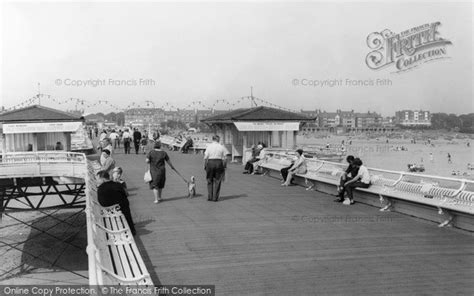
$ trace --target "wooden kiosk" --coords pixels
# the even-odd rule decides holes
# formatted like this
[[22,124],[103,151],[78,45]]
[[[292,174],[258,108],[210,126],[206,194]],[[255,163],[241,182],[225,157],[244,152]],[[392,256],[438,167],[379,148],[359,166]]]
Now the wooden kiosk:
[[[61,111],[38,105],[32,106],[7,112],[0,114],[0,134],[2,138],[2,154],[9,152],[36,151],[62,150],[71,151],[71,134],[77,131],[81,128],[84,121],[83,117],[81,117]],[[56,142],[61,142],[63,149],[56,148]]]
[[232,161],[241,158],[244,164],[250,156],[251,147],[259,142],[265,143],[268,147],[286,149],[295,149],[297,145],[296,136],[302,125],[315,120],[303,115],[274,108],[260,106],[257,107],[235,110],[204,119],[200,121],[207,124],[212,127],[215,133],[221,137],[221,142],[232,155]]

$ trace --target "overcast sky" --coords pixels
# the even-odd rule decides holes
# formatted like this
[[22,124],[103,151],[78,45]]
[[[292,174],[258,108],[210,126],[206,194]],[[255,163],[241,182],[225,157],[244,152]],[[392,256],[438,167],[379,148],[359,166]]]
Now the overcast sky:
[[[200,100],[208,105],[219,99],[233,100],[248,95],[253,85],[255,96],[281,106],[293,109],[306,109],[375,111],[389,116],[402,109],[427,109],[433,112],[465,113],[473,112],[472,3],[418,4],[393,2],[385,3],[324,3],[320,2],[282,3],[261,2],[223,3],[139,3],[113,2],[90,3],[7,3],[2,6],[2,33],[1,102],[4,107],[10,107],[37,94],[37,84],[41,83],[41,91],[61,101],[71,98],[82,98],[91,103],[106,99],[121,107],[129,106],[132,102],[144,106],[146,100],[152,100],[158,107],[168,103],[178,107],[185,107],[193,101]],[[367,67],[365,59],[370,50],[366,42],[368,34],[388,29],[397,33],[425,24],[440,21],[439,36],[452,42],[446,49],[448,58],[424,63],[410,71],[397,73],[394,66],[375,71]],[[304,81],[342,79],[342,85],[315,87],[302,85]],[[388,85],[348,86],[345,79],[371,81],[376,84],[378,79],[386,79]],[[70,84],[89,80],[105,80],[105,85],[74,86]],[[135,81],[138,85],[110,86],[110,79]],[[58,105],[46,97],[41,103],[53,107]],[[88,112],[95,112],[101,108],[89,108]]]

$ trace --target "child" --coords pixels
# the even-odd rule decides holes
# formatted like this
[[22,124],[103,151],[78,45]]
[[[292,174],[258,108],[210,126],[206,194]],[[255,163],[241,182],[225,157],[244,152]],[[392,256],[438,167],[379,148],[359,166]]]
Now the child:
[[141,140],[140,143],[140,144],[143,154],[146,154],[147,139],[146,135],[143,135]]
[[128,189],[127,191],[127,186],[125,182],[122,178],[123,171],[121,167],[115,167],[113,170],[112,177],[114,182],[120,183],[123,187],[127,197],[129,196]]

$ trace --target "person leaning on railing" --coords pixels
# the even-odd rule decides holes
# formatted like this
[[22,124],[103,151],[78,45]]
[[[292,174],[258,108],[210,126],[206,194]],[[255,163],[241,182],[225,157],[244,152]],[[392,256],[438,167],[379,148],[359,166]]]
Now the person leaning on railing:
[[368,188],[370,185],[370,174],[367,168],[363,164],[360,158],[356,158],[353,162],[354,166],[358,167],[358,173],[352,180],[348,181],[344,184],[344,188],[347,193],[349,200],[349,201],[351,205],[355,203],[353,199],[353,190],[358,187],[363,188]]
[[288,175],[285,182],[280,186],[288,186],[290,183],[292,179],[295,174],[306,174],[307,170],[306,160],[304,156],[303,155],[303,151],[302,149],[298,149],[296,150],[297,154],[296,153],[297,158],[295,162],[292,167],[288,170]]

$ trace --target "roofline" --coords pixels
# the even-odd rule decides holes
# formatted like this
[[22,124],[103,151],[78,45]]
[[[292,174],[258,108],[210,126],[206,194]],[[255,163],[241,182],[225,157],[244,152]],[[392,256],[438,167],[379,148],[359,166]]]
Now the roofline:
[[33,123],[52,122],[85,122],[85,119],[79,118],[75,119],[66,119],[48,120],[47,119],[37,120],[22,119],[16,120],[10,120],[4,121],[0,120],[0,123],[5,124],[20,122],[23,123]]
[[[84,120],[84,116],[77,116],[71,113],[65,112],[64,111],[51,108],[43,106],[37,104],[35,105],[30,106],[23,108],[17,109],[6,112],[0,114],[0,117],[25,110],[35,107],[46,110],[62,114],[73,118],[70,119],[65,119],[55,120],[58,121],[73,121]],[[9,120],[5,121],[0,118],[0,122],[10,122],[25,121],[24,119],[16,120]],[[42,122],[45,120],[39,120],[37,121],[31,121],[34,122]],[[28,121],[28,119],[25,120]]]
[[273,122],[277,121],[282,122],[296,122],[294,121],[303,122],[311,122],[315,120],[317,118],[310,118],[306,119],[293,119],[289,120],[275,119],[264,119],[244,120],[239,120],[241,119],[235,120],[231,120],[227,119],[223,120],[213,120],[201,119],[200,122],[207,123],[227,123],[242,122],[246,122],[265,121],[269,121]]

